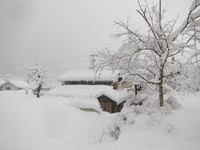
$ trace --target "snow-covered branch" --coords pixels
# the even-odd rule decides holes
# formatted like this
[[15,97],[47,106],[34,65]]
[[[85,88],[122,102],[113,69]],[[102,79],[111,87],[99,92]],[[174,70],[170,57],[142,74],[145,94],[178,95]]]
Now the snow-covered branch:
[[[182,33],[189,25],[191,23],[195,21],[199,18],[200,18],[200,9],[199,9],[200,5],[200,1],[198,0],[194,0],[190,8],[190,10],[188,14],[186,19],[185,19],[180,27],[171,34],[171,37],[172,41],[175,41]],[[199,10],[197,10],[198,8]]]

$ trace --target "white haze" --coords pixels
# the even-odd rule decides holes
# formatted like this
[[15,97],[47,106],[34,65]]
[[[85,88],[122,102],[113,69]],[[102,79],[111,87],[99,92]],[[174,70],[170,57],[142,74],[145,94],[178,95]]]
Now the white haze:
[[[34,65],[36,62],[42,65],[48,69],[49,74],[54,75],[60,75],[68,70],[82,69],[87,69],[89,64],[89,56],[92,51],[107,46],[116,49],[120,46],[120,41],[109,37],[119,30],[113,25],[113,21],[117,19],[125,20],[130,16],[137,28],[142,28],[143,23],[136,11],[138,7],[136,0],[1,0],[0,3],[0,75],[5,74],[10,74],[20,76],[24,76],[26,73],[25,65]],[[168,18],[173,19],[179,14],[179,18],[178,23],[180,24],[187,12],[192,1],[190,0],[177,0],[171,1],[163,0],[164,5],[168,11]],[[155,4],[157,0],[152,0]]]

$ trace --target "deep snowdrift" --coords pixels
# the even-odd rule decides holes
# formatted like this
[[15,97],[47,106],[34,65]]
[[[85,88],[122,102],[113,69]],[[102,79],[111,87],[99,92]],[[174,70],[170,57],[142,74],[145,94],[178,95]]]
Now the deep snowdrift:
[[[130,150],[134,149],[141,150],[149,149],[156,150],[175,150],[179,149],[184,150],[198,150],[200,146],[199,140],[200,136],[200,92],[196,95],[188,95],[183,97],[179,96],[179,99],[182,104],[181,108],[173,111],[169,114],[157,113],[148,114],[140,113],[131,117],[126,121],[121,121],[122,115],[118,114],[113,114],[103,113],[99,114],[95,112],[88,112],[82,111],[73,105],[75,98],[65,97],[44,96],[39,99],[31,94],[26,95],[24,91],[0,91],[0,150],[62,150],[66,149],[73,150],[93,150],[112,149],[119,150],[123,149]],[[117,140],[111,135],[115,134],[117,127],[120,127],[120,135]],[[80,97],[76,102],[80,102],[82,97]],[[90,103],[94,104],[95,102]]]

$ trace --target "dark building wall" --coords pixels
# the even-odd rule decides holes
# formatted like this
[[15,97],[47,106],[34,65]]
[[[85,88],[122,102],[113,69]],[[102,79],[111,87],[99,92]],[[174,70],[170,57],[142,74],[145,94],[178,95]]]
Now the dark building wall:
[[120,112],[123,106],[123,103],[122,103],[118,105],[117,104],[116,102],[104,95],[101,96],[97,98],[103,111],[106,111],[111,113]]
[[86,81],[82,80],[80,81],[64,81],[63,80],[62,85],[112,85],[113,81]]

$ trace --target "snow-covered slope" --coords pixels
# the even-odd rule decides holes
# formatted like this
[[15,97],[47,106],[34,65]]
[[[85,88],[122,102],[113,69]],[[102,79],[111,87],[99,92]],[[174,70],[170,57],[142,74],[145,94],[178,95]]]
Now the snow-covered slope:
[[[95,112],[88,112],[82,111],[73,105],[74,98],[66,97],[44,96],[39,99],[30,93],[26,95],[24,91],[0,91],[0,150],[83,150],[108,150],[112,149],[119,150],[123,149],[130,150],[136,149],[141,150],[198,150],[200,147],[199,141],[200,137],[200,93],[196,95],[190,95],[179,98],[182,105],[180,109],[172,111],[170,114],[165,114],[155,113],[150,115],[148,114],[142,113],[137,116],[133,117],[132,123],[124,122],[120,120],[121,116],[120,114],[109,114],[105,112],[99,114]],[[118,139],[114,140],[113,136],[116,127],[120,127],[120,135]],[[80,98],[77,102],[81,101],[81,96]]]

